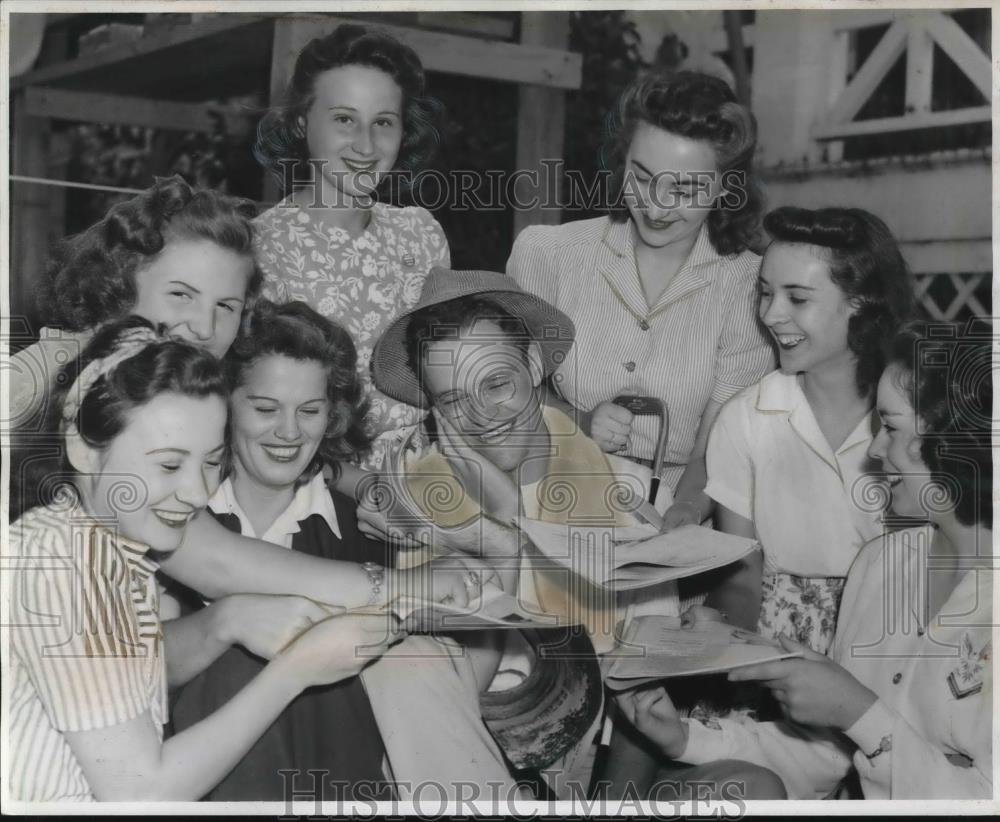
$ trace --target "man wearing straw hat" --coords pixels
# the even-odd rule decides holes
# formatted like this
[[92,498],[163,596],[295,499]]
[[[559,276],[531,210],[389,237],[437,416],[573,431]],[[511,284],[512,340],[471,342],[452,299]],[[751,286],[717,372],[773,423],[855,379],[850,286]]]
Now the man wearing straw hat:
[[[577,428],[574,409],[548,389],[550,379],[573,343],[574,325],[560,310],[521,289],[504,274],[481,271],[454,272],[436,267],[430,272],[417,305],[390,325],[373,351],[372,368],[375,385],[388,396],[431,410],[429,428],[435,429],[435,443],[420,453],[400,456],[393,462],[409,513],[415,508],[433,527],[424,545],[401,551],[402,563],[416,564],[435,554],[463,551],[481,556],[500,570],[506,591],[515,590],[527,609],[553,615],[564,625],[582,624],[598,655],[614,648],[615,629],[626,603],[566,572],[542,568],[541,556],[512,523],[520,516],[554,523],[617,526],[637,525],[636,511],[643,509],[649,469],[604,452]],[[562,796],[569,780],[577,780],[585,791],[594,753],[593,738],[601,717],[563,763],[562,784],[552,786]],[[411,522],[394,522],[392,514],[363,504],[358,511],[362,529],[380,538],[414,530]],[[642,593],[645,606],[667,614],[679,613],[676,587],[669,583]],[[660,512],[669,506],[669,492],[665,488],[656,500]],[[508,653],[503,660],[517,668],[516,654]]]

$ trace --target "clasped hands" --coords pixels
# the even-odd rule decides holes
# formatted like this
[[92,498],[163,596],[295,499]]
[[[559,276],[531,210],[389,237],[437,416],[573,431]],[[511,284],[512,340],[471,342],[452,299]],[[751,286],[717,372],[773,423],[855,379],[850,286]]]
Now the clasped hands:
[[[802,653],[802,657],[761,663],[738,668],[727,673],[730,682],[756,681],[770,690],[788,719],[801,724],[845,730],[851,727],[877,699],[877,695],[831,659],[781,635],[778,640],[785,651]],[[658,685],[626,692],[616,696],[616,703],[626,718],[670,758],[681,758],[687,746],[688,730],[686,721],[682,720],[663,686]],[[703,621],[724,621],[719,611],[703,606],[694,606],[682,615],[682,627],[693,628]]]

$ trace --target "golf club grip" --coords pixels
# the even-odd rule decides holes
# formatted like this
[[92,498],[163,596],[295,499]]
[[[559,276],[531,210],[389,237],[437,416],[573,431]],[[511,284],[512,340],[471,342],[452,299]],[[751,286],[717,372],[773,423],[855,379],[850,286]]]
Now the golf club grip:
[[666,461],[669,430],[669,411],[665,401],[658,398],[646,396],[620,395],[614,399],[613,403],[627,409],[635,415],[656,416],[660,422],[659,430],[656,447],[652,462],[652,476],[649,501],[654,502],[663,473],[663,469]]

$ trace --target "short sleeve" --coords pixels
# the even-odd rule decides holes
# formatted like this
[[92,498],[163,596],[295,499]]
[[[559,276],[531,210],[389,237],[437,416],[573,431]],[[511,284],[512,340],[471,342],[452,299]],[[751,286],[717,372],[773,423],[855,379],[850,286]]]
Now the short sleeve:
[[715,368],[715,383],[711,398],[717,402],[724,402],[744,388],[756,382],[775,368],[774,352],[763,331],[758,320],[757,301],[757,275],[760,260],[756,255],[744,254],[737,260],[729,274],[731,278],[727,315],[717,350]]
[[557,304],[558,286],[558,267],[549,265],[546,245],[546,241],[551,229],[544,226],[529,226],[523,230],[516,239],[506,266],[506,273],[523,289],[553,304]]
[[146,650],[136,634],[135,620],[131,618],[131,603],[122,597],[115,582],[92,570],[65,539],[55,550],[31,551],[41,562],[27,561],[22,568],[11,573],[11,649],[28,676],[53,726],[61,731],[84,731],[121,724],[152,708],[151,695],[145,681]]
[[732,399],[723,406],[711,429],[706,452],[707,483],[704,492],[715,501],[748,520],[753,520],[753,509],[752,500],[754,477],[751,443],[752,438],[745,399],[741,395]]

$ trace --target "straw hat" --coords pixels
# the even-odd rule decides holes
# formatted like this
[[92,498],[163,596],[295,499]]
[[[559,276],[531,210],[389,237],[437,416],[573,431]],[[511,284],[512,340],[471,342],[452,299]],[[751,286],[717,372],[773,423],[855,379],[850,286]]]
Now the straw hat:
[[512,765],[518,770],[543,768],[553,763],[578,743],[597,719],[603,704],[603,683],[599,663],[590,639],[576,627],[526,630],[520,632],[535,656],[528,678],[510,690],[485,692],[480,695],[480,706],[485,723]]
[[406,346],[406,332],[413,314],[429,307],[471,295],[480,295],[486,297],[512,315],[523,321],[530,336],[539,345],[545,376],[551,375],[566,357],[575,337],[575,330],[572,320],[546,301],[521,289],[516,282],[504,274],[486,271],[455,271],[435,266],[428,274],[418,303],[398,317],[386,330],[374,348],[371,363],[372,374],[376,387],[388,396],[415,406],[426,407],[427,399],[417,375],[410,366]]

